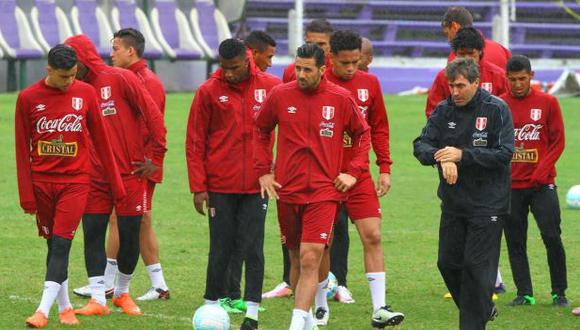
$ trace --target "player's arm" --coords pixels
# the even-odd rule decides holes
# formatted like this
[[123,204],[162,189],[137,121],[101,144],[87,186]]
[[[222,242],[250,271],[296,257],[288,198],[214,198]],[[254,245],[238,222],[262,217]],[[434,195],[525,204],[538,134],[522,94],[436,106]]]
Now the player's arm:
[[275,190],[282,187],[276,180],[272,172],[273,154],[272,149],[273,131],[278,123],[276,100],[277,96],[274,93],[270,93],[256,117],[255,122],[255,128],[253,136],[254,154],[254,168],[258,176],[261,189],[262,198],[267,193],[270,198],[280,198]]
[[[413,153],[422,165],[435,165],[437,162],[434,156],[439,148],[440,134],[439,123],[442,118],[442,109],[438,107],[433,112],[428,118],[427,123],[419,136],[413,142]],[[443,105],[439,106],[443,108]]]
[[449,94],[447,83],[444,75],[444,71],[440,71],[435,78],[431,87],[429,90],[427,99],[426,103],[425,114],[428,119],[438,104],[442,101],[446,99]]
[[531,178],[532,182],[541,185],[548,183],[548,177],[551,170],[563,152],[565,145],[565,137],[563,120],[559,104],[556,98],[552,97],[547,120],[548,143],[547,152],[542,159],[541,158]]
[[345,112],[345,128],[347,132],[352,139],[352,152],[353,156],[348,166],[345,174],[347,174],[353,177],[357,180],[363,172],[368,171],[368,153],[370,149],[370,128],[367,123],[355,102],[352,98],[348,98],[348,108]]
[[383,196],[389,191],[391,184],[391,179],[390,177],[392,161],[390,155],[390,148],[389,144],[390,140],[389,133],[389,125],[387,112],[382,93],[378,79],[374,78],[373,94],[375,98],[374,102],[368,110],[368,117],[369,121],[372,146],[377,158],[376,163],[379,167],[379,177],[377,183],[377,192],[379,196]]
[[36,204],[33,189],[31,167],[31,138],[32,136],[31,125],[28,112],[29,105],[20,94],[17,100],[15,112],[15,144],[18,186],[19,192],[20,204],[25,213],[33,214],[36,213]]
[[90,87],[87,100],[89,103],[87,114],[87,125],[90,135],[91,142],[95,149],[101,163],[105,169],[106,175],[111,185],[114,198],[117,201],[121,200],[126,194],[120,173],[118,169],[107,132],[104,127],[95,91]]

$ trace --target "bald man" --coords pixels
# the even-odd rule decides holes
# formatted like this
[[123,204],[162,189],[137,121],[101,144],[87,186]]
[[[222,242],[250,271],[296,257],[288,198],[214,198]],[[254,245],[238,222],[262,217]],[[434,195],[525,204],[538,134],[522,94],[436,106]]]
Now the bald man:
[[358,65],[358,69],[363,71],[368,72],[368,66],[372,63],[373,59],[373,49],[372,42],[367,38],[363,37],[362,40],[361,57]]

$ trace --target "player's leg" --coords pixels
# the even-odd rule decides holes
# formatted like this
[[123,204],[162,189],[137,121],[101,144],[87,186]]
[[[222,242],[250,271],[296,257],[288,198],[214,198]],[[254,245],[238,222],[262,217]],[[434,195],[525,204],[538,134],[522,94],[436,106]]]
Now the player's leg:
[[558,306],[568,308],[569,304],[565,294],[567,287],[567,273],[566,256],[561,237],[561,220],[558,196],[556,187],[553,185],[543,186],[539,191],[534,193],[531,204],[531,210],[536,220],[545,246],[547,251],[547,257],[550,273],[553,303]]
[[348,257],[350,241],[348,230],[348,215],[344,206],[342,206],[338,216],[337,223],[335,224],[333,240],[330,253],[331,257],[330,270],[336,278],[338,283],[336,294],[334,298],[341,303],[355,303],[351,293],[347,287]]
[[109,226],[108,228],[109,232],[107,240],[106,247],[107,263],[104,276],[106,292],[108,297],[112,296],[115,282],[118,271],[117,257],[119,249],[119,243],[118,220],[115,210],[114,210],[109,219]]
[[331,247],[329,245],[324,249],[319,268],[318,277],[318,282],[315,295],[314,302],[315,302],[314,315],[316,325],[323,326],[327,325],[329,320],[330,310],[328,303],[327,293],[329,281],[328,279],[330,270],[330,266],[331,261],[330,252]]
[[511,198],[511,214],[506,216],[506,220],[504,230],[513,279],[517,289],[517,295],[510,304],[512,306],[527,305],[531,305],[535,304],[531,279],[530,270],[527,253],[527,244],[528,216],[531,199],[533,192],[529,189],[512,189]]
[[459,308],[459,300],[462,289],[461,285],[463,273],[463,265],[465,242],[466,224],[458,217],[449,215],[442,213],[440,220],[438,254],[437,266],[450,293],[457,307]]

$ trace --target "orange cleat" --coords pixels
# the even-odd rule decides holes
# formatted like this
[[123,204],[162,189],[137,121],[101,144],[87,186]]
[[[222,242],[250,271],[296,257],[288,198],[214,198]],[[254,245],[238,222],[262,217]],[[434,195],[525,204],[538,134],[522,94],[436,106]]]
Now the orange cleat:
[[80,324],[79,320],[76,318],[74,310],[72,308],[68,308],[63,311],[64,312],[59,313],[59,319],[61,324],[75,326]]
[[97,315],[107,315],[111,314],[109,309],[106,305],[102,305],[99,303],[94,299],[90,299],[88,303],[86,305],[79,309],[74,310],[75,315],[76,314],[88,316]]
[[39,311],[36,311],[33,315],[26,319],[26,326],[30,328],[42,328],[46,326],[48,322],[48,320],[47,316],[43,313]]
[[113,302],[116,306],[121,308],[125,314],[132,315],[141,315],[143,314],[139,307],[137,306],[131,297],[129,293],[123,293],[118,297],[113,297],[112,300]]

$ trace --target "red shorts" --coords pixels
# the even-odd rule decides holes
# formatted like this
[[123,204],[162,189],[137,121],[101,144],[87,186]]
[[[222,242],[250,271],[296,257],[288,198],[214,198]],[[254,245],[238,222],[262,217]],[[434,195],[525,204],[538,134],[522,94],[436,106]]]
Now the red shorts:
[[54,235],[71,240],[74,238],[75,232],[81,220],[89,192],[89,184],[84,183],[60,183],[34,182],[33,186],[37,209],[36,217],[39,236],[49,239]]
[[371,175],[368,173],[364,173],[359,179],[355,185],[348,192],[348,196],[345,205],[349,218],[353,221],[368,218],[381,218],[381,212],[380,205],[376,190]]
[[299,248],[301,242],[310,243],[316,243],[328,245],[330,241],[336,215],[340,206],[339,201],[327,201],[308,204],[291,204],[278,201],[277,205],[278,213],[278,218],[281,234],[282,243],[286,244],[287,248],[293,250]]
[[152,208],[152,200],[156,184],[155,182],[148,180],[146,180],[146,185],[145,190],[146,188],[145,195],[145,208],[144,206],[145,211],[150,211]]
[[92,181],[88,200],[85,213],[90,214],[111,214],[113,207],[115,207],[115,211],[118,216],[133,216],[142,215],[144,211],[149,210],[145,207],[148,207],[146,189],[147,180],[136,177],[125,177],[123,182],[126,192],[126,197],[114,204],[114,202],[109,183]]

